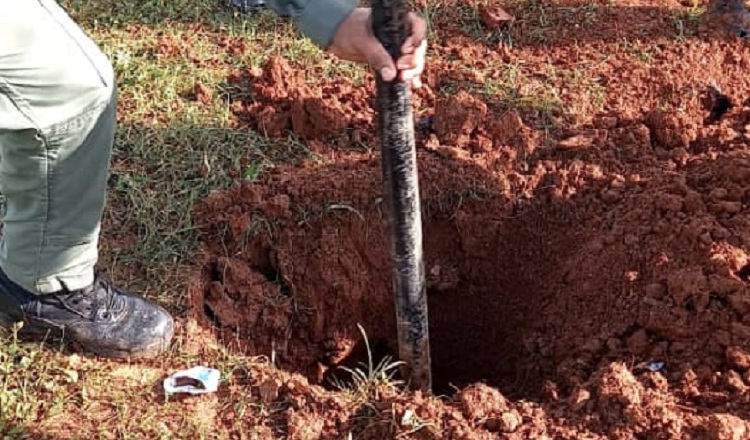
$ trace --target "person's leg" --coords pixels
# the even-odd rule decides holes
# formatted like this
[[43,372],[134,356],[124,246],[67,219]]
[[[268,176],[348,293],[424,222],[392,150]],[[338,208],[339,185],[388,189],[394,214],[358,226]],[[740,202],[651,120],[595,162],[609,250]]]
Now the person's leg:
[[6,8],[0,18],[0,192],[7,198],[0,246],[0,313],[5,321],[22,319],[30,331],[55,330],[77,341],[84,349],[105,355],[153,355],[163,350],[171,340],[173,329],[171,317],[162,309],[139,297],[118,291],[106,282],[95,279],[94,266],[97,261],[100,223],[105,201],[106,185],[116,120],[116,98],[113,72],[105,56],[53,0],[17,0],[12,8]]
[[104,191],[113,133],[113,115],[101,117],[114,91],[114,76],[108,60],[53,0],[20,0],[0,14],[0,152],[0,190],[7,199],[3,239],[0,245],[0,266],[10,278],[28,290],[38,293],[50,293],[64,288],[79,289],[93,283],[93,267],[97,254],[98,223],[104,203]]

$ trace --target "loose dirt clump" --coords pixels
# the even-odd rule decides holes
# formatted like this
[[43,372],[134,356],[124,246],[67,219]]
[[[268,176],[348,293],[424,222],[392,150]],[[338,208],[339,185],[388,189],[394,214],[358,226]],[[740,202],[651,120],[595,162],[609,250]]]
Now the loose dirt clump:
[[674,113],[669,113],[662,110],[655,110],[646,116],[646,125],[651,131],[655,146],[671,150],[677,148],[687,149],[691,142],[695,140],[697,133],[696,126],[692,124],[690,118],[685,115],[678,115]]
[[[674,42],[663,29],[671,23],[661,7],[570,6],[548,10],[551,28],[530,28],[528,11],[515,9],[514,54],[499,39],[480,39],[458,23],[437,15],[435,51],[446,56],[429,68],[425,89],[415,95],[431,343],[436,397],[394,392],[368,397],[368,407],[353,412],[337,403],[332,380],[346,378],[339,366],[355,367],[368,356],[358,325],[364,327],[376,361],[397,353],[390,257],[386,232],[381,169],[373,122],[371,77],[358,86],[305,79],[305,74],[276,57],[252,78],[252,99],[235,104],[245,122],[280,137],[292,131],[330,160],[280,166],[250,182],[210,195],[197,206],[194,217],[204,241],[200,271],[191,294],[191,313],[227,341],[251,353],[272,356],[278,366],[311,383],[294,398],[303,401],[281,424],[302,439],[359,433],[359,438],[387,438],[406,426],[417,426],[415,438],[607,438],[747,438],[750,365],[750,162],[747,104],[730,105],[712,119],[704,98],[708,83],[721,83],[728,101],[744,104],[750,88],[745,72],[750,56],[732,40],[719,39],[698,23],[691,29],[695,38]],[[526,80],[500,96],[487,93],[488,83],[504,80],[494,66],[524,60]],[[595,14],[600,33],[595,39],[568,22],[575,13]],[[553,88],[571,106],[557,109],[546,88]],[[636,36],[654,40],[622,47],[621,39]],[[585,69],[594,79],[587,83],[579,78]],[[639,22],[638,33],[622,24]],[[543,88],[531,78],[543,77]]]
[[483,25],[492,30],[497,30],[505,26],[509,23],[513,21],[513,17],[501,8],[484,5],[479,5],[478,8],[479,17]]
[[438,102],[436,106],[436,113],[434,119],[434,129],[440,141],[445,144],[460,147],[464,147],[469,141],[472,134],[479,124],[483,124],[487,116],[488,109],[485,103],[462,90],[457,93],[446,98]]
[[251,69],[233,74],[229,83],[244,85],[249,81],[251,93],[247,99],[234,102],[232,108],[239,119],[272,138],[282,138],[292,134],[309,143],[312,149],[325,141],[325,149],[338,148],[348,151],[354,145],[373,142],[374,134],[370,129],[373,123],[372,97],[370,91],[375,87],[372,78],[368,78],[366,87],[355,87],[350,84],[316,78],[314,82],[307,77],[317,73],[294,68],[283,58],[276,56],[269,59],[262,69]]

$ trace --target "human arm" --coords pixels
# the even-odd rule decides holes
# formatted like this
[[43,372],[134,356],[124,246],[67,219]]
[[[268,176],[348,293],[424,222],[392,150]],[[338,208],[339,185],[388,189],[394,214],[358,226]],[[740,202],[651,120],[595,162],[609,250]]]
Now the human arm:
[[359,63],[367,63],[387,81],[393,80],[398,69],[402,81],[410,81],[416,88],[421,85],[419,78],[424,68],[426,45],[426,23],[422,18],[413,13],[408,14],[412,27],[412,34],[402,46],[402,56],[395,65],[391,57],[373,34],[371,8],[359,8],[356,0],[266,0],[266,4],[277,14],[290,17],[297,28],[320,48],[340,58]]

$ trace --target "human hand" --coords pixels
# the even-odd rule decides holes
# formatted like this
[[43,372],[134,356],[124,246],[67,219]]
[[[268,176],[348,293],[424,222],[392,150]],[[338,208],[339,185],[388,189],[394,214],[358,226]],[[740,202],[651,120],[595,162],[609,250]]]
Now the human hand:
[[372,24],[372,8],[356,8],[340,25],[327,51],[343,59],[355,62],[369,64],[386,81],[392,81],[398,72],[399,78],[417,88],[421,86],[420,76],[424,69],[427,44],[426,40],[427,26],[425,20],[413,13],[408,14],[412,30],[412,34],[406,39],[401,49],[402,55],[394,65],[393,59],[373,33]]

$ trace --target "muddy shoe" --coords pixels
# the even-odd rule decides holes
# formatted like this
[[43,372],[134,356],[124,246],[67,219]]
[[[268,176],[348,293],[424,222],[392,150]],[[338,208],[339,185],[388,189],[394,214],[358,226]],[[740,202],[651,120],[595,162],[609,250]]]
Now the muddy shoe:
[[743,0],[712,0],[709,5],[708,12],[709,16],[716,20],[734,35],[746,39],[750,38],[750,14]]
[[118,290],[105,280],[97,279],[93,285],[80,290],[41,295],[33,295],[9,279],[0,270],[0,324],[7,326],[18,321],[23,321],[22,335],[30,336],[48,334],[74,342],[84,350],[99,355],[109,357],[152,357],[166,350],[171,341],[174,329],[172,318],[167,311],[139,296]]

